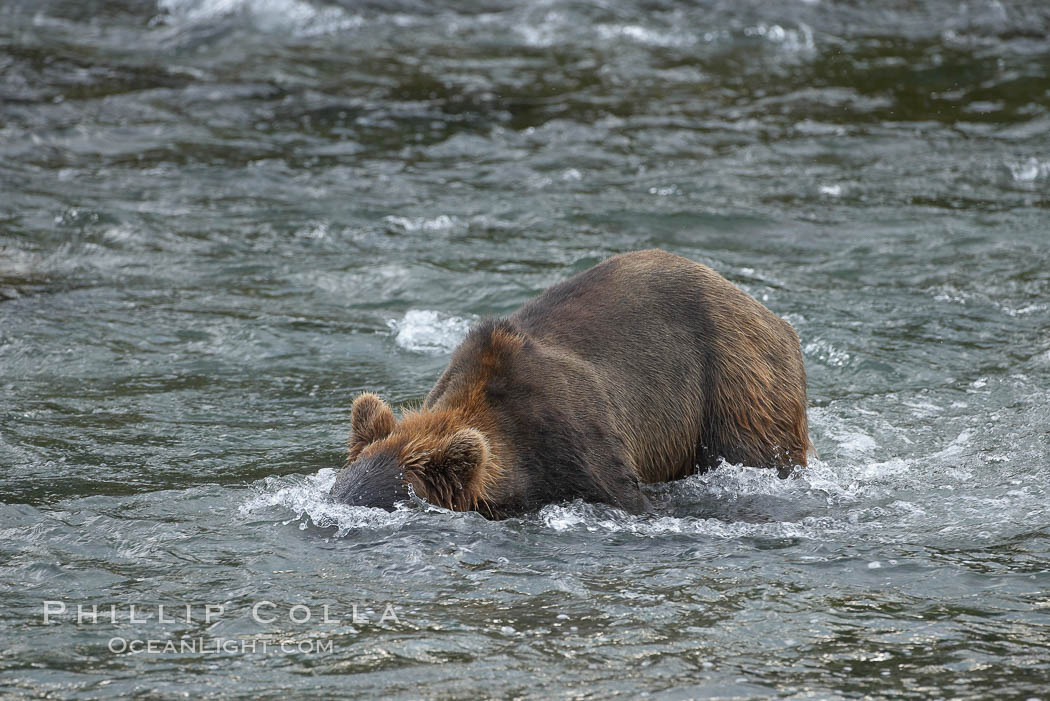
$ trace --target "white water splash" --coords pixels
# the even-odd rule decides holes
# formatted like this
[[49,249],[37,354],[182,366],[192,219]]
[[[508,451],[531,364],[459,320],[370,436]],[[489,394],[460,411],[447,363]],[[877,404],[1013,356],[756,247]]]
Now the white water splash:
[[806,355],[828,365],[836,367],[844,367],[850,362],[851,358],[850,354],[833,346],[829,341],[819,338],[806,344],[803,350]]
[[1050,173],[1050,160],[1042,161],[1034,157],[1030,157],[1023,161],[1007,162],[1006,165],[1013,179],[1018,182],[1032,182],[1038,179],[1047,178]]
[[397,345],[409,351],[434,354],[450,353],[465,337],[475,319],[466,319],[431,310],[409,310],[401,320],[389,320],[388,325],[394,333]]
[[815,43],[812,29],[804,23],[800,23],[797,29],[789,29],[776,24],[769,24],[761,23],[743,30],[746,36],[756,36],[761,37],[777,45],[788,52],[802,54],[811,54],[815,52]]
[[347,14],[342,8],[333,5],[317,7],[302,0],[158,0],[158,8],[168,15],[159,17],[155,21],[174,25],[211,23],[226,17],[243,17],[260,30],[266,32],[291,32],[298,35],[311,36],[336,32],[359,27],[364,23],[360,16]]
[[293,475],[265,478],[255,494],[239,507],[241,516],[251,516],[275,507],[291,512],[293,516],[283,522],[287,524],[298,521],[302,530],[311,525],[322,528],[337,527],[337,537],[357,529],[398,528],[409,520],[415,507],[411,505],[400,506],[393,512],[372,508],[349,506],[335,502],[329,496],[329,491],[336,478],[338,470],[326,468],[313,475]]
[[641,44],[662,47],[679,47],[690,46],[696,43],[697,39],[695,35],[688,32],[660,31],[633,24],[599,24],[596,28],[598,36],[604,40],[624,39]]
[[672,534],[696,534],[729,539],[744,537],[796,538],[821,538],[830,533],[849,528],[850,524],[827,517],[806,517],[796,522],[751,523],[747,522],[728,522],[710,518],[662,516],[634,516],[599,505],[574,502],[567,505],[549,505],[540,510],[537,517],[544,526],[558,532],[575,531],[614,533],[628,533],[645,537],[651,537]]
[[388,216],[384,217],[384,221],[395,227],[407,232],[438,232],[451,230],[460,223],[457,217],[442,214],[432,218],[420,217]]

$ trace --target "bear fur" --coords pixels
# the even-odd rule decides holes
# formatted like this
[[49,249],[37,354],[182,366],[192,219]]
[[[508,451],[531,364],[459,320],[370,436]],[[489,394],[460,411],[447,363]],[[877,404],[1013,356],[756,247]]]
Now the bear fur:
[[507,318],[485,320],[469,332],[419,410],[406,410],[399,422],[379,396],[364,393],[353,402],[347,463],[330,493],[345,504],[388,507],[408,497],[408,486],[424,501],[453,510],[475,510],[490,518],[501,518],[572,498],[611,504],[636,514],[649,508],[639,484],[678,479],[716,466],[720,461],[775,468],[785,477],[795,465],[805,465],[808,447],[805,371],[798,337],[790,325],[707,266],[657,249],[617,255],[551,288]]

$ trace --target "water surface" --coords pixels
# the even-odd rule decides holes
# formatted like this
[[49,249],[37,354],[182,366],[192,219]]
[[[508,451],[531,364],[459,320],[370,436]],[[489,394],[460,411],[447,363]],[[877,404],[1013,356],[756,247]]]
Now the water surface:
[[[185,0],[8,0],[0,8],[0,585],[0,695],[62,697],[638,698],[1047,698],[1050,669],[1050,10],[1040,1],[704,2]],[[657,513],[634,518],[606,507],[563,503],[499,524],[414,503],[393,514],[334,505],[324,498],[344,452],[350,400],[366,388],[399,405],[421,400],[469,325],[485,315],[509,313],[545,287],[620,251],[657,246],[711,265],[797,327],[808,371],[813,464],[788,481],[742,465],[650,489]],[[255,643],[256,651],[114,653],[113,639]],[[77,604],[102,610],[100,622],[75,623]],[[43,624],[44,601],[64,602],[68,611]],[[223,616],[205,622],[206,605],[225,606]],[[131,622],[132,603],[150,619]]]

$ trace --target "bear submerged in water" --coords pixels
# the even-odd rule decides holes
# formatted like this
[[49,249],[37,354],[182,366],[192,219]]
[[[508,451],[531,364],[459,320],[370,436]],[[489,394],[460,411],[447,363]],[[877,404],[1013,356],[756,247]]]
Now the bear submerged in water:
[[808,446],[805,373],[798,337],[791,326],[710,268],[664,251],[648,250],[617,255],[553,287],[506,319],[484,320],[468,334],[418,411],[405,411],[400,422],[379,396],[364,393],[353,402],[348,459],[330,491],[333,498],[346,504],[388,508],[409,498],[409,486],[420,499],[455,511],[475,510],[489,518],[501,518],[572,498],[610,504],[636,514],[649,509],[639,484],[678,479],[716,466],[720,460],[777,469],[782,477],[805,463]]

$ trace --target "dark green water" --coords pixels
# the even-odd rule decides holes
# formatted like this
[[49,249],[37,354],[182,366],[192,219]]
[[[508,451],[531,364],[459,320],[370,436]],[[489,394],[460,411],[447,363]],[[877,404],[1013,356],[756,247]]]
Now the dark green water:
[[[696,2],[195,0],[8,0],[0,3],[0,696],[70,698],[639,698],[1050,698],[1050,6],[1038,0]],[[366,388],[398,404],[422,398],[470,321],[510,311],[543,288],[616,252],[658,246],[711,265],[796,325],[808,363],[811,433],[819,455],[790,481],[740,465],[652,490],[658,513],[636,519],[610,509],[569,503],[501,524],[412,505],[392,514],[334,506],[324,496],[344,451],[349,401]],[[204,651],[129,653],[119,641],[203,641]],[[76,623],[76,605],[100,607],[100,621]],[[44,601],[68,608],[44,624]],[[257,650],[207,651],[227,641]],[[206,622],[205,605],[226,607]]]

